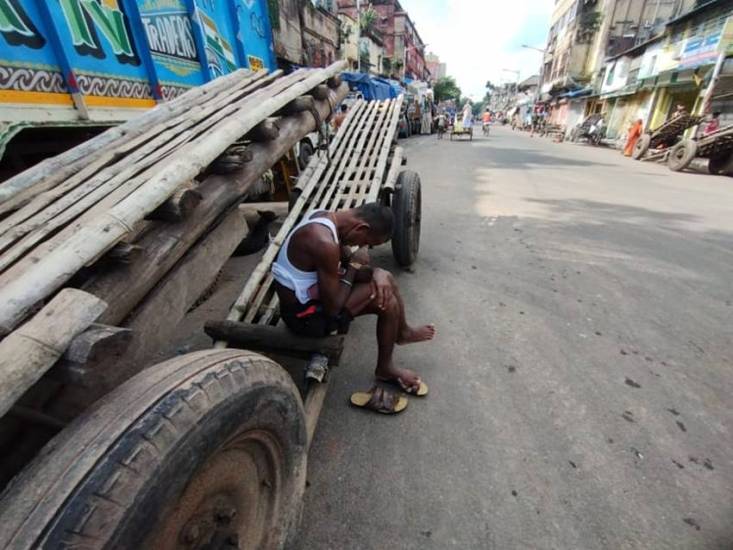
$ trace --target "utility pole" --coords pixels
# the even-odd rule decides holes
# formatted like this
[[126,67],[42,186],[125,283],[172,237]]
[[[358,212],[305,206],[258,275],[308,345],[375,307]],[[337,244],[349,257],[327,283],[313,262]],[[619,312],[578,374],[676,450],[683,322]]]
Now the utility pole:
[[356,0],[356,9],[357,31],[356,43],[357,49],[357,72],[361,72],[361,29],[360,6],[360,0]]

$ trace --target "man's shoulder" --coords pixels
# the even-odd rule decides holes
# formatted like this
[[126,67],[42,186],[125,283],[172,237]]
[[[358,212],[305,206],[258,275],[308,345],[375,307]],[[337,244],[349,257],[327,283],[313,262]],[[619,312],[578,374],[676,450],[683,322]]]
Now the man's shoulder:
[[328,252],[332,247],[340,251],[340,246],[334,239],[331,229],[320,223],[310,223],[298,229],[294,237],[297,245],[318,250],[326,249]]

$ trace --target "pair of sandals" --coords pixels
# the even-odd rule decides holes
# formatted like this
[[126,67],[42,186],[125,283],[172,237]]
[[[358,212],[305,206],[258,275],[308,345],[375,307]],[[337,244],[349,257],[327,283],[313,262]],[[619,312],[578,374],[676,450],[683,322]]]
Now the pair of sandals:
[[[396,414],[406,410],[408,403],[408,399],[403,395],[397,392],[390,391],[382,386],[375,385],[367,392],[356,392],[351,395],[350,401],[354,406],[367,409],[383,414]],[[418,397],[425,397],[428,393],[428,387],[425,383],[418,379],[418,386],[408,386],[399,378],[390,379],[376,378],[380,382],[395,385],[406,394]]]

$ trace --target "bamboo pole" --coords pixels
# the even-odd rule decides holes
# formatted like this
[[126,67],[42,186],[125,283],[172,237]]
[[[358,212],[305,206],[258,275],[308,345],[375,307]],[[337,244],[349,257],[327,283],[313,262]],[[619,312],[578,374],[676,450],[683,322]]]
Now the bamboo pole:
[[356,143],[353,149],[349,151],[350,155],[348,164],[345,166],[341,175],[334,179],[334,184],[325,193],[318,206],[314,205],[311,206],[311,211],[319,207],[329,209],[329,202],[334,196],[338,196],[342,192],[341,189],[349,180],[355,167],[360,161],[361,155],[364,151],[365,142],[368,136],[371,128],[371,124],[379,108],[379,101],[370,102],[364,117],[362,125],[362,130]]
[[[381,187],[386,190],[393,190],[402,164],[402,160],[404,157],[404,152],[403,148],[398,146],[395,149],[393,157],[391,162],[390,169],[388,173],[384,185]],[[370,202],[377,200],[380,189],[381,188],[377,187],[371,190],[367,200]]]
[[143,218],[168,198],[180,184],[191,179],[216,158],[231,144],[265,118],[330,77],[342,71],[347,63],[338,62],[325,69],[314,71],[303,81],[274,96],[269,95],[266,88],[249,95],[241,110],[219,125],[208,135],[192,141],[164,163],[160,171],[143,187],[133,193],[113,208],[85,224],[70,238],[25,272],[23,277],[14,280],[0,289],[0,332],[6,333],[20,322],[32,304],[46,296],[69,278],[88,261],[108,249],[127,232],[131,230],[134,223]]
[[[269,270],[272,262],[289,232],[298,220],[300,213],[308,202],[310,205],[309,212],[313,210],[313,200],[311,193],[318,183],[327,184],[332,181],[336,182],[343,174],[344,168],[352,163],[356,157],[354,153],[354,145],[357,149],[367,134],[368,127],[367,122],[372,119],[378,108],[376,102],[362,103],[352,110],[352,117],[342,125],[343,131],[338,134],[339,142],[333,155],[332,164],[325,177],[321,179],[320,174],[315,172],[311,182],[307,185],[285,223],[271,245],[274,251],[268,250],[263,258],[251,275],[248,285],[252,280],[252,287],[249,291],[245,288],[236,303],[230,315],[230,320],[240,320],[243,316],[245,321],[249,322],[253,321],[266,297],[271,293],[273,280]],[[277,307],[277,297],[273,296],[271,303],[273,309]],[[255,293],[251,303],[249,294]],[[319,185],[318,190],[323,189],[325,185]],[[266,281],[260,283],[264,276]],[[268,261],[267,256],[272,256]]]
[[[206,233],[215,221],[225,215],[230,209],[238,207],[238,203],[255,181],[296,143],[315,129],[315,122],[309,113],[302,114],[280,120],[280,137],[272,142],[252,145],[253,161],[237,172],[223,176],[211,176],[199,185],[203,198],[197,209],[181,223],[172,225],[164,224],[153,225],[135,244],[142,247],[142,253],[128,265],[112,270],[106,270],[85,282],[83,289],[109,302],[109,308],[99,320],[105,324],[116,325],[124,320],[146,300],[161,279],[178,266],[182,257]],[[319,102],[318,107],[322,119],[329,114],[331,107],[327,102]],[[343,99],[349,91],[345,83],[337,92],[337,100]]]
[[346,168],[352,163],[354,158],[357,154],[358,145],[367,129],[366,127],[369,117],[373,114],[375,106],[375,102],[365,103],[364,109],[360,112],[356,122],[355,130],[349,137],[344,146],[344,150],[341,159],[338,164],[334,163],[324,179],[324,184],[319,187],[308,208],[306,215],[311,213],[314,209],[321,205],[322,197],[326,196],[330,197],[338,185],[339,181],[343,181]]
[[[232,309],[228,320],[253,322],[258,313],[262,314],[258,324],[269,324],[277,315],[278,299],[273,287],[270,266],[285,239],[278,239],[283,232],[286,238],[299,216],[296,205],[278,234],[251,275],[245,288]],[[397,127],[401,98],[384,105],[382,114],[390,114],[386,118],[382,115],[379,120],[387,124],[367,124],[373,121],[377,106],[372,104],[374,110],[357,111],[361,116],[353,123],[356,130],[349,136],[358,138],[355,149],[352,149],[353,141],[344,140],[340,153],[359,151],[359,145],[368,135],[371,143],[375,134],[381,136],[382,146],[371,189],[378,189],[384,178],[384,169]],[[308,183],[299,200],[310,203],[310,211],[315,209],[310,195],[313,188],[312,182]],[[344,174],[342,169],[332,172],[336,179]],[[326,207],[329,197],[323,197],[320,203],[320,207]],[[355,155],[349,159],[348,155],[343,158],[353,165]],[[262,304],[269,295],[269,302],[262,312]],[[225,343],[221,342],[216,345],[223,348]],[[255,297],[250,301],[249,297],[253,292]],[[328,176],[321,181],[328,183]],[[339,204],[335,200],[330,206]],[[260,284],[262,277],[266,278]],[[344,126],[344,131],[349,129]]]
[[62,355],[71,341],[89,327],[106,308],[107,304],[90,294],[76,289],[64,289],[27,323],[0,341],[0,416],[4,415],[10,408]]
[[[305,186],[280,230],[249,277],[246,284],[229,313],[228,320],[239,321],[245,313],[248,304],[252,296],[257,290],[262,280],[266,275],[284,239],[295,224],[306,205],[313,190],[321,180],[320,176],[328,165],[325,159],[319,158],[317,162],[317,168],[313,171],[312,176]],[[342,146],[355,128],[354,120],[358,120],[357,115],[365,105],[361,102],[349,112],[342,126],[341,130],[337,135],[330,146],[332,159],[332,163],[337,161],[347,148]],[[225,343],[221,342],[216,344],[217,347],[225,347]]]
[[[115,127],[76,147],[52,158],[46,160],[0,184],[0,213],[8,211],[6,202],[18,199],[20,194],[40,185],[42,189],[49,189],[80,170],[90,162],[110,149],[135,137],[170,118],[188,110],[191,103],[200,103],[199,99],[211,96],[252,74],[247,70],[239,70],[188,91],[170,102],[160,104],[143,114]],[[254,75],[265,75],[266,71],[260,71]]]
[[[11,228],[26,220],[61,197],[68,198],[74,191],[75,195],[74,202],[79,195],[78,187],[83,184],[90,186],[103,183],[111,175],[113,176],[132,161],[127,153],[134,155],[134,150],[140,146],[147,151],[152,151],[166,141],[161,141],[161,136],[169,136],[175,133],[173,129],[177,128],[182,131],[200,122],[213,113],[217,113],[223,107],[260,86],[265,82],[271,82],[280,72],[268,76],[261,72],[243,79],[230,90],[222,91],[205,102],[198,104],[142,133],[133,139],[125,140],[116,147],[107,150],[98,159],[94,160],[50,189],[33,197],[27,205],[0,222],[0,236]],[[86,181],[91,177],[92,181]]]

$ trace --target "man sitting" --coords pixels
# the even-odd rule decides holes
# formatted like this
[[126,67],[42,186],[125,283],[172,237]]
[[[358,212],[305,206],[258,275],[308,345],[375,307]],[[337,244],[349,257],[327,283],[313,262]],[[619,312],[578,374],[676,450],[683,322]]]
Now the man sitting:
[[[413,371],[394,367],[392,356],[395,344],[406,344],[430,340],[436,335],[434,325],[411,326],[406,322],[405,307],[394,278],[388,271],[370,266],[366,247],[386,243],[392,236],[393,218],[391,209],[372,202],[357,208],[334,212],[320,211],[314,212],[293,229],[285,241],[272,268],[280,304],[281,317],[287,326],[297,334],[314,337],[323,337],[340,328],[346,328],[354,317],[371,314],[378,316],[377,328],[378,358],[375,374],[379,381],[394,383],[407,393],[422,395],[427,392],[427,387]],[[352,254],[349,247],[361,247]]]

